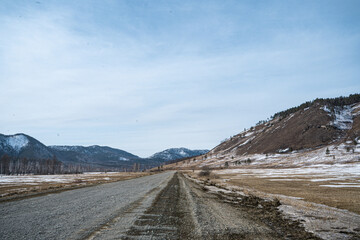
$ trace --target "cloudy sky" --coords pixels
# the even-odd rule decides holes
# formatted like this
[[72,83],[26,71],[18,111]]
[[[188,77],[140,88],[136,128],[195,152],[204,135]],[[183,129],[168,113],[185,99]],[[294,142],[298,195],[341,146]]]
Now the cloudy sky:
[[360,92],[360,0],[322,1],[196,1],[188,0],[172,1],[126,0],[110,1],[49,1],[41,0],[31,1],[1,0],[0,8],[0,134],[26,133],[49,145],[106,145],[125,150],[143,157],[171,147],[185,147],[195,149],[211,149],[225,138],[235,134],[280,111],[318,97],[333,97]]

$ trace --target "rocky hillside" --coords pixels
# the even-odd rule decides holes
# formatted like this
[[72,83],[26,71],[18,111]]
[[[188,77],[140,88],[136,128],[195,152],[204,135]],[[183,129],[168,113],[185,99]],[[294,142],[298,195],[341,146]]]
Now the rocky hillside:
[[165,165],[164,169],[200,169],[205,167],[213,169],[236,168],[282,168],[297,167],[326,164],[348,164],[360,162],[360,94],[355,94],[348,97],[343,97],[331,99],[317,99],[275,114],[269,121],[261,121],[255,126],[229,138],[224,141],[204,155],[186,159]]
[[251,154],[282,153],[303,150],[315,149],[336,142],[355,141],[359,140],[360,132],[360,94],[351,95],[347,98],[323,99],[318,99],[287,110],[279,113],[276,113],[272,119],[268,121],[261,121],[258,125],[240,133],[223,142],[211,150],[209,154],[228,154],[236,156]]

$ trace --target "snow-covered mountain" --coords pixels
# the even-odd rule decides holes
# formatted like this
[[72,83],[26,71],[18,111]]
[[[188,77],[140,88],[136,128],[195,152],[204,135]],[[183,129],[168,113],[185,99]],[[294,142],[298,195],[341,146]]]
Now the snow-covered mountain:
[[192,150],[185,148],[169,148],[171,149],[167,149],[161,152],[156,153],[149,158],[157,159],[161,159],[164,161],[170,161],[179,159],[184,158],[196,156],[204,154],[208,152],[210,150]]
[[25,134],[20,133],[13,135],[6,135],[0,134],[0,157],[5,154],[11,157],[16,158],[41,159],[50,159],[54,157],[54,152],[43,144],[37,140]]
[[0,134],[0,160],[5,154],[13,159],[22,159],[26,158],[30,160],[38,161],[55,158],[65,164],[80,164],[83,166],[87,166],[111,168],[115,168],[120,169],[124,168],[131,169],[135,163],[140,164],[142,168],[147,167],[152,167],[157,166],[167,161],[204,154],[209,150],[191,150],[184,148],[178,148],[168,149],[162,152],[154,154],[154,155],[148,158],[141,158],[135,155],[125,151],[105,146],[98,146],[96,145],[87,147],[81,146],[47,146],[35,139],[27,135],[20,133],[21,134],[9,135]]

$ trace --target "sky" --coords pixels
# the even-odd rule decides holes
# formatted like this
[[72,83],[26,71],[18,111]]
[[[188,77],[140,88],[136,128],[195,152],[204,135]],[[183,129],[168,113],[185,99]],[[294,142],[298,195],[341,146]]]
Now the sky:
[[144,0],[114,1],[100,0],[37,1],[0,0],[0,134],[26,133],[47,145],[100,145],[119,148],[145,158],[170,147],[186,147],[192,149],[212,149],[224,139],[254,125],[278,112],[316,98],[338,97],[360,92],[360,1],[340,0],[312,1],[242,1],[238,0],[202,1],[182,0],[178,1]]

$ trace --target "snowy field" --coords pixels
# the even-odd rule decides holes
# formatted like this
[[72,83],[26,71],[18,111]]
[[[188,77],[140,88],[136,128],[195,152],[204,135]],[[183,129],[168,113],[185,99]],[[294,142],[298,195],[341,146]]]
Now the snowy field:
[[2,197],[8,197],[19,196],[29,194],[33,194],[45,192],[49,191],[70,189],[92,185],[130,179],[150,174],[149,173],[135,172],[89,172],[82,174],[74,174],[52,175],[11,175],[13,176],[5,175],[0,175],[0,201]]
[[3,175],[1,176],[0,177],[0,185],[5,184],[26,184],[35,185],[38,183],[44,182],[51,183],[51,182],[64,183],[72,182],[76,177],[75,175],[33,175],[15,176],[11,176]]
[[13,185],[20,184],[36,185],[39,183],[69,183],[80,180],[89,181],[94,180],[98,180],[102,175],[106,176],[101,179],[105,180],[109,180],[111,179],[107,176],[116,174],[118,173],[90,172],[89,173],[79,174],[75,174],[53,175],[17,175],[19,176],[13,175],[10,176],[6,175],[0,175],[0,185],[9,184]]
[[272,169],[268,168],[256,169],[258,168],[252,169],[245,168],[239,169],[232,169],[220,170],[216,171],[216,174],[223,175],[232,175],[231,179],[236,179],[238,174],[239,179],[245,176],[252,176],[260,178],[270,178],[271,181],[300,181],[307,180],[313,182],[326,182],[330,181],[331,182],[320,186],[325,187],[341,187],[345,188],[354,187],[360,187],[360,161],[359,163],[339,164],[328,165],[324,164],[320,164],[302,167],[300,168],[290,168]]

